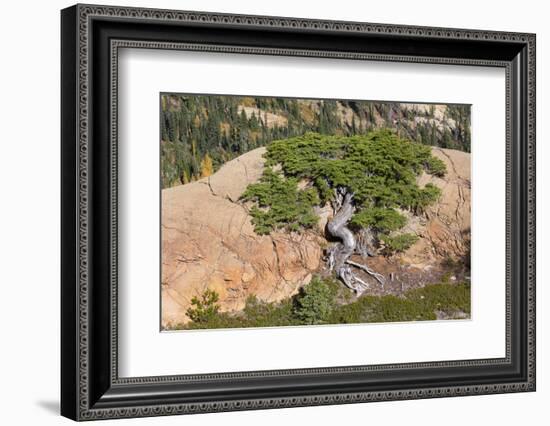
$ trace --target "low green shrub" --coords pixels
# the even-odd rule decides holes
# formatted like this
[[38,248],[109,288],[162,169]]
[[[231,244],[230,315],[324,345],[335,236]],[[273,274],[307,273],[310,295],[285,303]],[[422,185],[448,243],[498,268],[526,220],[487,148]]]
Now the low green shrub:
[[242,328],[251,327],[267,327],[320,324],[342,324],[433,320],[437,318],[437,312],[442,312],[452,318],[458,314],[470,315],[470,283],[451,284],[447,283],[433,284],[417,289],[407,291],[401,296],[388,295],[384,296],[362,296],[349,303],[345,303],[347,290],[334,280],[314,277],[311,282],[302,289],[298,295],[277,303],[263,302],[253,295],[247,299],[244,309],[237,313],[229,313],[219,312],[218,296],[215,292],[208,290],[199,298],[194,298],[188,312],[191,322],[173,328],[178,329]]
[[411,247],[418,239],[418,235],[406,233],[393,236],[383,234],[378,237],[384,242],[385,246],[384,250],[386,254],[390,254],[404,251]]
[[300,293],[296,299],[296,305],[295,314],[300,321],[305,324],[322,324],[328,322],[331,314],[336,306],[336,297],[338,288],[332,280],[323,280],[315,276],[308,285],[302,288]]
[[219,312],[219,306],[217,303],[219,299],[219,295],[215,291],[207,289],[201,296],[200,298],[194,297],[191,300],[191,306],[186,312],[187,316],[195,323],[207,323],[213,320]]

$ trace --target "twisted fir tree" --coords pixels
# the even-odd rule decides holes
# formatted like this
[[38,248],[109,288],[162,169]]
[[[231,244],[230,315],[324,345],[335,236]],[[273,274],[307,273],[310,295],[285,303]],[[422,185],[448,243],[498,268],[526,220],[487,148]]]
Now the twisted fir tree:
[[351,267],[360,268],[384,285],[384,277],[363,264],[350,260],[351,254],[358,253],[365,257],[374,255],[382,241],[387,251],[398,251],[405,250],[416,241],[416,236],[399,232],[405,225],[408,219],[398,210],[408,210],[417,215],[440,196],[440,189],[430,183],[421,189],[417,183],[417,178],[423,171],[438,176],[443,176],[446,170],[444,162],[431,155],[430,147],[403,139],[388,130],[377,130],[364,135],[347,137],[322,135],[315,133],[307,133],[302,136],[272,142],[267,148],[265,169],[260,181],[249,186],[243,195],[243,199],[253,201],[257,204],[250,210],[257,233],[264,234],[282,228],[294,231],[313,227],[318,220],[313,207],[331,203],[334,215],[327,225],[327,234],[340,241],[331,246],[327,254],[328,267],[350,288],[360,294],[368,287],[367,283],[354,273]]

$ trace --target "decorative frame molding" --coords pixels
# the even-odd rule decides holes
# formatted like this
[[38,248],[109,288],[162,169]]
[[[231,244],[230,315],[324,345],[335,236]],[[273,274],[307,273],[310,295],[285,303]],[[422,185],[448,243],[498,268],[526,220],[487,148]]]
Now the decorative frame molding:
[[[316,405],[527,391],[535,390],[535,38],[533,34],[284,18],[83,5],[77,5],[62,11],[62,262],[62,414],[76,420],[81,420]],[[506,358],[441,362],[195,375],[128,378],[118,378],[117,357],[117,91],[118,49],[125,47],[324,57],[329,58],[503,67],[506,71],[506,195],[507,201],[506,224]],[[445,374],[456,369],[466,372],[488,367],[505,370],[509,380],[484,379],[467,385],[446,384]],[[333,40],[338,49],[308,48],[278,45],[277,34],[298,36],[308,33],[320,34]],[[398,375],[411,370],[428,371],[442,381],[435,386],[418,387],[402,384]],[[213,27],[223,29],[242,37],[239,45],[213,43],[199,30]],[[258,33],[275,33],[273,46],[246,46],[246,30]],[[375,40],[368,51],[345,50],[338,37]],[[237,394],[225,394],[213,390],[234,379],[250,381],[250,387]],[[396,41],[407,44],[423,44],[418,50],[426,53],[414,56],[388,50],[388,43]],[[371,380],[364,384],[357,382],[380,373],[395,376],[395,386],[378,390]],[[159,33],[158,41],[141,39],[123,26],[134,22],[150,33]],[[294,389],[290,380],[298,377],[320,382],[313,392]],[[349,378],[349,386],[339,391],[322,392],[336,375]],[[166,397],[165,389],[197,387],[197,396]],[[452,53],[463,52],[464,56],[429,55],[440,44],[457,47]],[[189,29],[190,41],[177,40],[168,27]],[[254,397],[254,389],[271,385],[273,389],[269,397]],[[99,247],[109,254],[107,260],[98,254]],[[462,46],[480,48],[467,54]],[[284,380],[287,388],[282,389],[277,379]]]

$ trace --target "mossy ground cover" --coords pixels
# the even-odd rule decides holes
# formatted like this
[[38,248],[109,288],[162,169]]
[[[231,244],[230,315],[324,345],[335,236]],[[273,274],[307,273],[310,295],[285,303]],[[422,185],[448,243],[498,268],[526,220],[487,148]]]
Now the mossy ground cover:
[[203,329],[316,325],[436,320],[438,311],[451,318],[470,315],[470,283],[438,283],[407,291],[400,296],[396,295],[351,297],[349,292],[333,279],[315,277],[299,294],[278,303],[266,303],[253,296],[249,297],[243,310],[236,313],[219,312],[217,305],[217,297],[210,292],[195,299],[187,314],[193,320],[186,324],[177,325],[174,329]]

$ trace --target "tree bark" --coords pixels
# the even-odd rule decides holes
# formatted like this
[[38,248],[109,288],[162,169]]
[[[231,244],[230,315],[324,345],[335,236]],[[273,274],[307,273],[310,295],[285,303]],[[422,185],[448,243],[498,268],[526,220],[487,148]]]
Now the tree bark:
[[[343,188],[337,188],[335,191],[335,199],[333,203],[334,215],[332,219],[327,225],[327,231],[333,237],[341,240],[341,242],[335,244],[329,249],[328,256],[328,265],[330,270],[335,272],[345,285],[360,295],[369,287],[368,283],[363,280],[352,271],[351,266],[354,266],[363,270],[373,277],[383,286],[385,281],[383,276],[370,269],[368,266],[351,261],[350,258],[358,249],[357,239],[354,234],[347,226],[355,210],[353,202],[354,194]],[[366,248],[362,246],[359,251],[361,255],[371,255]]]

